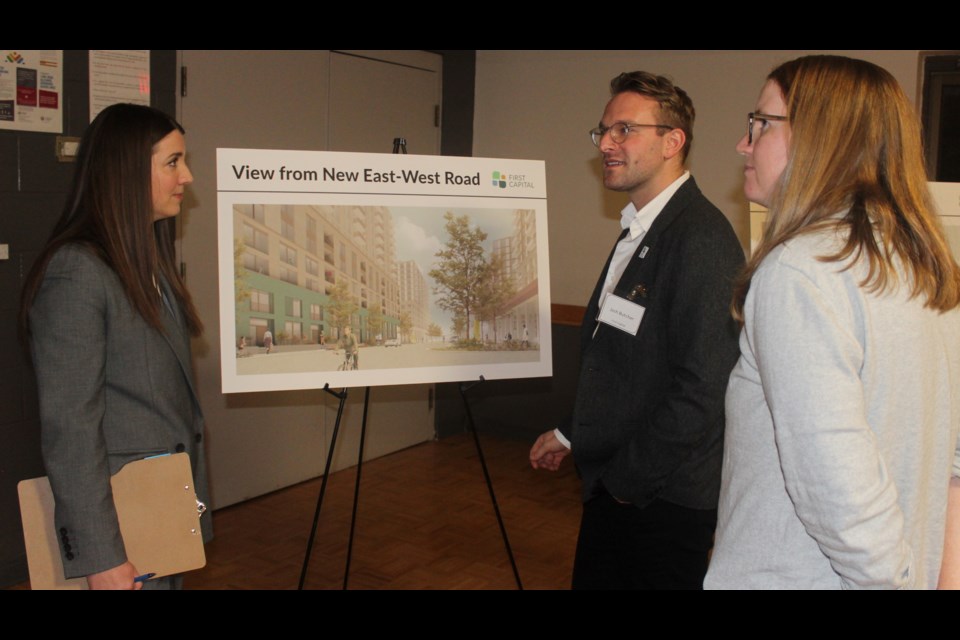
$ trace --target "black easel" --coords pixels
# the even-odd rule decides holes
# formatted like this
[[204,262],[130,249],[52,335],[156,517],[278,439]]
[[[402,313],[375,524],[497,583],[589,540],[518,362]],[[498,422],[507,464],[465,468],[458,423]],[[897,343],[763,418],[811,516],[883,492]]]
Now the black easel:
[[[339,400],[337,415],[325,465],[323,477],[310,533],[309,535],[298,586],[298,590],[303,590],[322,506],[345,404],[348,390],[345,388],[338,393],[331,390],[326,383],[323,390]],[[342,589],[347,589],[358,504],[362,465],[370,392],[369,385],[365,390],[355,487],[346,561]]]

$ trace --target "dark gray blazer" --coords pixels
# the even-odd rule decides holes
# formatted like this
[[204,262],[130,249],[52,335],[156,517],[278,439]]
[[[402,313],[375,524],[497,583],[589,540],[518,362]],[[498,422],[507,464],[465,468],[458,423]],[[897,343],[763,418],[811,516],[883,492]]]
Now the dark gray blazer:
[[615,288],[615,293],[647,308],[636,336],[601,323],[594,336],[600,294],[610,261],[609,257],[586,311],[581,336],[581,372],[573,417],[561,430],[571,441],[574,458],[582,476],[585,502],[604,489],[617,498],[644,507],[657,498],[689,508],[715,510],[718,501],[724,424],[724,397],[729,375],[738,357],[738,330],[730,314],[732,283],[745,259],[734,231],[721,212],[705,198],[692,178],[683,184],[652,224]]
[[[165,282],[161,283],[170,305],[164,305],[164,334],[152,329],[131,306],[115,273],[89,249],[70,244],[53,255],[30,313],[31,344],[39,391],[43,457],[56,502],[56,524],[66,577],[80,577],[122,564],[126,558],[108,479],[128,462],[153,455],[186,451],[190,455],[198,498],[208,501],[203,447],[203,420],[192,379],[189,337],[182,314]],[[201,518],[205,540],[211,536],[209,513]]]

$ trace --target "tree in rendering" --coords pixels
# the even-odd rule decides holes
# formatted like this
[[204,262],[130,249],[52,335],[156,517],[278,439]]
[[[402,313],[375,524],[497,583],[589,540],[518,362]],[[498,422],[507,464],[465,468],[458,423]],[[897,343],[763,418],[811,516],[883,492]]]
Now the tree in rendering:
[[[450,312],[463,322],[466,340],[470,339],[470,315],[475,315],[480,304],[482,284],[489,274],[489,267],[482,244],[487,239],[487,234],[477,227],[471,227],[469,217],[465,215],[456,217],[450,212],[444,214],[445,227],[448,237],[443,249],[435,254],[438,259],[437,266],[428,273],[434,281],[433,292],[437,295],[436,304],[442,309]],[[463,337],[458,331],[458,337]]]
[[398,329],[399,329],[399,333],[403,342],[407,343],[411,342],[410,334],[412,330],[413,326],[412,318],[408,312],[403,312],[400,317]]
[[510,310],[506,303],[516,294],[516,289],[512,278],[507,271],[502,255],[496,254],[489,261],[486,277],[478,285],[478,302],[477,313],[481,320],[490,324],[493,329],[494,342],[498,342],[496,324],[496,320]]
[[340,331],[346,326],[350,324],[352,316],[357,312],[359,308],[351,294],[346,280],[340,279],[329,292],[329,297],[326,308],[327,313],[333,325]]

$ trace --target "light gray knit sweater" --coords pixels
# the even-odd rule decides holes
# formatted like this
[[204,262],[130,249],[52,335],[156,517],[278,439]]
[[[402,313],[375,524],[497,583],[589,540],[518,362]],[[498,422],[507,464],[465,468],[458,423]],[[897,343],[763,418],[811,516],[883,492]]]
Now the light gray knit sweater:
[[740,339],[741,356],[731,375],[726,398],[727,425],[716,545],[705,584],[709,588],[936,588],[943,547],[946,500],[950,475],[960,476],[957,429],[960,424],[960,312],[939,313],[924,308],[922,298],[912,299],[901,275],[899,288],[871,295],[860,286],[866,272],[863,260],[845,271],[839,263],[819,261],[816,257],[836,253],[842,239],[833,230],[803,236],[773,250],[756,271],[745,306],[746,323]]

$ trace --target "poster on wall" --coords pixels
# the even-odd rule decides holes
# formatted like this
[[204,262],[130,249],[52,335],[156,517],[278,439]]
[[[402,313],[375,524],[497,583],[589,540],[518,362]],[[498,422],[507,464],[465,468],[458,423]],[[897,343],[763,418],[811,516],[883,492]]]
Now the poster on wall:
[[542,161],[402,155],[240,149],[217,149],[222,391],[227,392],[346,387],[552,376],[545,169]]
[[0,50],[0,129],[62,133],[62,99],[63,95],[62,82],[63,57],[62,50]]
[[90,122],[107,106],[118,103],[128,103],[150,106],[150,50],[89,50],[89,80]]

